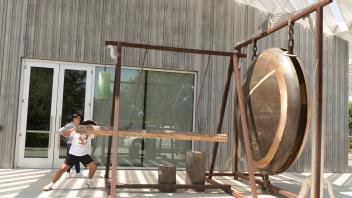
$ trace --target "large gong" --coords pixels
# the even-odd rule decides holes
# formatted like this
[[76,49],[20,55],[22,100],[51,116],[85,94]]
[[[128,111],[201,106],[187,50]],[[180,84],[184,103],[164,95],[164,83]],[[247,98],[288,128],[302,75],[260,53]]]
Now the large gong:
[[243,88],[249,132],[249,138],[255,167],[260,173],[271,175],[280,173],[286,170],[299,156],[304,146],[311,113],[305,75],[300,62],[297,57],[287,55],[286,51],[278,48],[273,48],[264,51],[253,61],[245,77]]

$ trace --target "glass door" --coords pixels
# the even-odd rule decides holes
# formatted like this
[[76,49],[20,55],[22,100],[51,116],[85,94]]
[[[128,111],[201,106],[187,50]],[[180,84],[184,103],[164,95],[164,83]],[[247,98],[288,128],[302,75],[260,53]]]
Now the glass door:
[[[71,114],[74,112],[80,113],[82,121],[85,119],[91,119],[92,93],[92,88],[93,68],[81,65],[60,65],[59,83],[58,92],[57,117],[58,129],[62,127],[71,122]],[[58,168],[61,164],[65,158],[67,153],[67,138],[64,137],[56,133],[56,138],[55,145],[56,149],[54,149],[54,168]]]
[[19,137],[18,158],[17,167],[30,168],[48,168],[52,167],[53,156],[54,132],[56,128],[55,115],[56,117],[57,91],[58,84],[59,65],[55,64],[46,64],[38,62],[26,61],[22,68],[22,76],[20,105],[19,118],[19,130],[18,137]]
[[57,168],[63,161],[66,155],[66,139],[55,132],[61,127],[70,122],[70,116],[73,111],[81,113],[83,119],[91,119],[91,102],[93,66],[73,64],[67,65],[55,63],[47,61],[29,60],[24,60],[22,71],[21,96],[21,100],[19,114],[18,146],[17,159],[17,166],[24,168]]

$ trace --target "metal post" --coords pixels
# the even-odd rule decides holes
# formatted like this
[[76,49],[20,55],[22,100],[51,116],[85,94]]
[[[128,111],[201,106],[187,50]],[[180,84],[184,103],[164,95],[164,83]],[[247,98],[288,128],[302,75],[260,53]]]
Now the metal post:
[[115,91],[114,98],[114,131],[112,141],[112,177],[110,193],[111,197],[114,198],[116,197],[116,193],[117,175],[117,168],[118,162],[117,164],[118,146],[118,139],[119,119],[119,109],[120,89],[121,68],[121,59],[122,47],[118,44],[117,51],[117,57],[115,71],[115,76],[114,87]]
[[[111,150],[112,142],[112,138],[113,137],[109,136],[108,141],[108,146],[107,157],[106,162],[105,173],[104,178],[107,178],[105,179],[109,178],[110,163],[111,161]],[[112,109],[114,109],[113,107]]]
[[[233,65],[232,57],[231,57],[229,65],[227,78],[224,91],[222,100],[222,104],[220,112],[220,117],[216,132],[217,134],[221,133],[221,132],[225,111],[228,95],[230,85],[232,76],[232,63]],[[214,143],[212,158],[211,164],[210,167],[209,174],[208,178],[211,179],[213,174],[216,158],[218,146],[218,142]]]
[[237,176],[238,170],[238,145],[239,141],[238,134],[239,134],[238,132],[237,123],[237,119],[235,115],[237,114],[237,109],[238,99],[239,98],[235,97],[234,114],[234,130],[233,128],[234,135],[234,143],[233,141],[234,147],[234,151],[233,149],[234,155],[234,169],[233,173],[237,173],[234,175],[234,179],[237,180],[238,180],[238,174]]
[[248,126],[246,118],[244,103],[243,98],[243,93],[241,85],[240,73],[238,67],[238,59],[237,54],[233,55],[233,71],[235,75],[237,95],[240,112],[241,120],[242,127],[243,139],[245,146],[245,150],[248,169],[249,175],[250,184],[252,193],[252,197],[256,198],[257,197],[256,184],[254,174],[253,160],[249,141]]
[[[108,141],[108,145],[107,158],[106,162],[105,173],[104,178],[109,178],[109,174],[111,158],[111,154],[112,140],[112,136],[109,136]],[[115,88],[113,91],[112,103],[111,114],[110,122],[110,126],[113,126],[114,124],[114,114],[115,104],[114,100],[115,92]],[[116,71],[115,72],[116,74]]]
[[315,125],[313,137],[313,145],[312,168],[312,190],[311,188],[312,197],[315,198],[321,197],[320,195],[321,193],[322,173],[324,165],[323,163],[322,148],[322,98],[323,64],[323,7],[318,7],[316,10],[316,57],[317,63],[316,74],[317,74],[315,83],[316,87],[316,98]]

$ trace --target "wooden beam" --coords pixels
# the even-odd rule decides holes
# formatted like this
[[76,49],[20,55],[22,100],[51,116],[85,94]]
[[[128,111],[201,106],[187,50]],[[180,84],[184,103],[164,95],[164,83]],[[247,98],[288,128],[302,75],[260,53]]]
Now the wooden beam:
[[[181,132],[169,130],[118,130],[118,137],[129,137],[146,138],[150,138],[157,139],[155,138],[166,139],[185,140],[194,141],[218,142],[227,142],[227,134],[200,134],[189,132]],[[76,128],[76,132],[86,134],[93,134],[97,136],[111,136],[113,133],[113,127],[81,125]]]

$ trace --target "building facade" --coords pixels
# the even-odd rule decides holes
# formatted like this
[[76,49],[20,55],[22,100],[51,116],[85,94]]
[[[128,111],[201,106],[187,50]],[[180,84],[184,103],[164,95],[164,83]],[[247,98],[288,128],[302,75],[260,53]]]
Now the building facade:
[[[52,168],[61,162],[65,151],[65,140],[55,133],[58,128],[69,121],[69,114],[74,110],[79,111],[85,119],[93,119],[103,125],[109,125],[112,87],[105,84],[114,78],[113,62],[103,42],[110,40],[210,50],[231,51],[236,43],[262,31],[261,27],[267,15],[253,8],[242,5],[233,0],[141,0],[83,0],[79,1],[57,0],[1,0],[0,7],[0,124],[4,129],[0,132],[0,168],[23,167],[39,167]],[[217,125],[229,60],[225,58],[177,53],[149,51],[134,49],[124,49],[122,56],[123,65],[121,91],[122,126],[126,127],[186,130],[204,134],[214,133]],[[348,123],[347,112],[348,90],[348,42],[332,36],[324,36],[323,131],[325,135],[325,153],[326,172],[341,172],[347,170],[347,147]],[[123,167],[155,167],[162,163],[174,163],[180,168],[184,167],[184,155],[187,150],[193,149],[206,152],[207,168],[211,157],[212,144],[196,142],[142,141],[130,138],[119,140],[119,165]],[[295,40],[295,52],[303,62],[309,79],[308,86],[310,92],[314,93],[315,61],[315,33],[296,24],[294,36]],[[216,170],[226,171],[232,170],[233,152],[234,89],[232,84],[222,131],[229,133],[229,143],[220,144],[216,165]],[[287,48],[288,30],[284,29],[258,42],[258,51],[273,47]],[[100,137],[92,141],[92,153],[102,167],[106,160],[107,138]],[[311,161],[311,143],[308,139],[303,155],[289,170],[296,171],[310,171]],[[240,61],[242,76],[251,62],[252,51],[251,46],[243,52],[248,54],[248,58]],[[244,156],[241,154],[240,167],[245,168]]]

